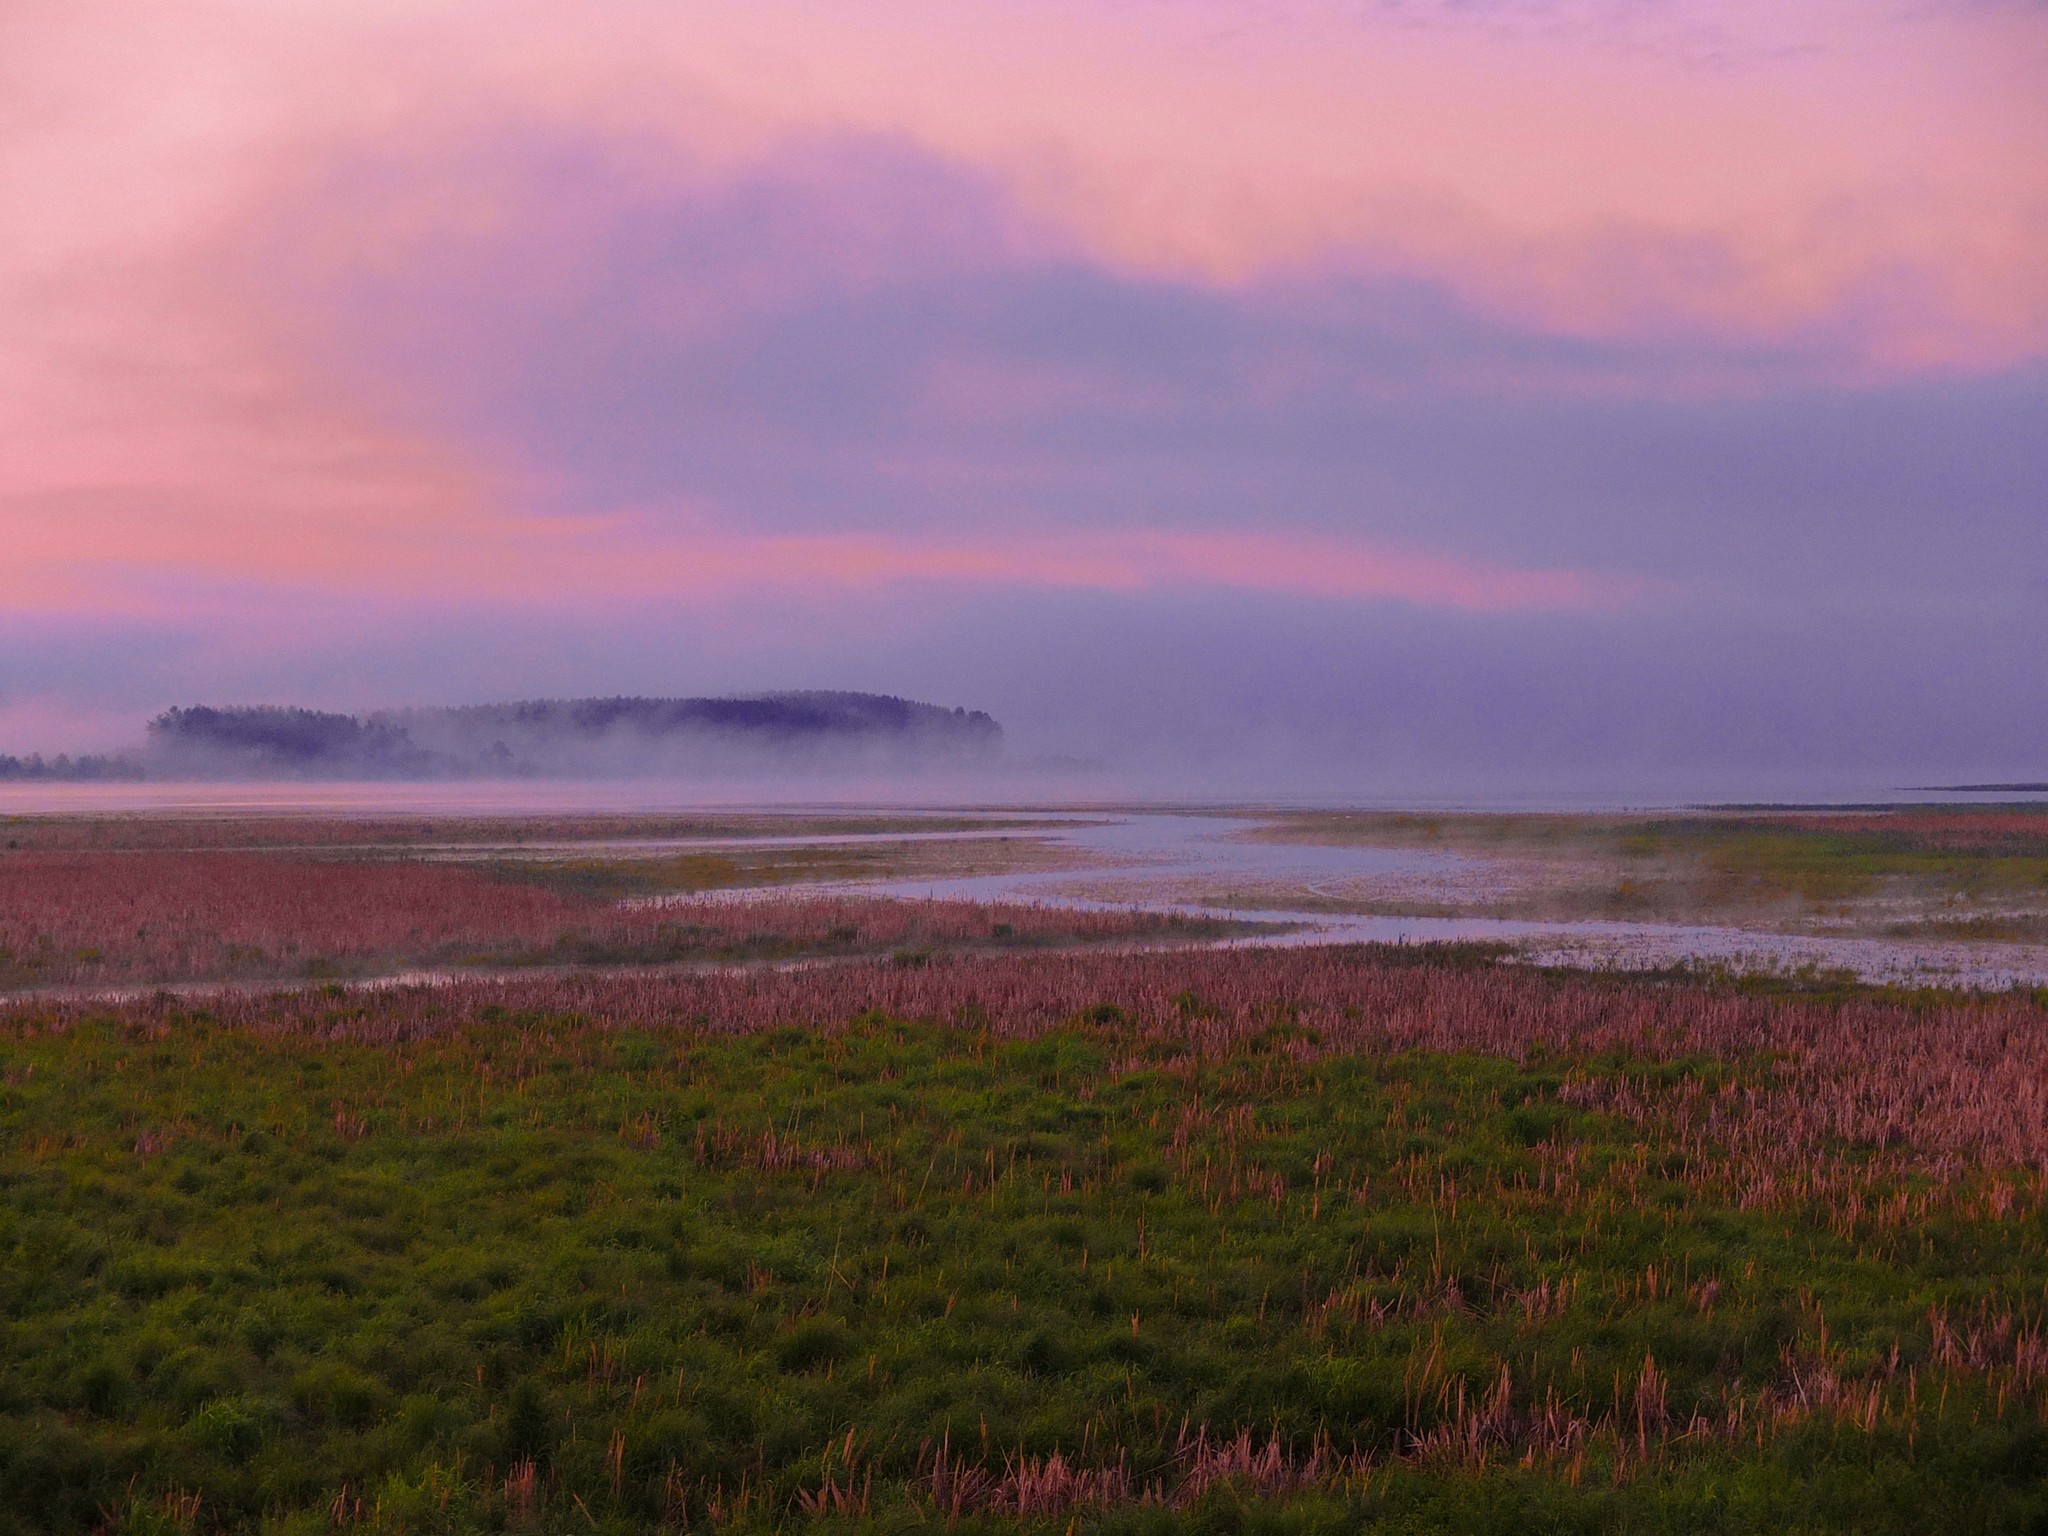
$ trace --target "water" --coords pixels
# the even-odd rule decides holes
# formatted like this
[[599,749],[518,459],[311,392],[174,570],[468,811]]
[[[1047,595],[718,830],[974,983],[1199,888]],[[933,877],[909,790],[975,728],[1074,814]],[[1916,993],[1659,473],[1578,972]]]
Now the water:
[[[199,814],[374,816],[394,814],[468,816],[828,812],[832,813],[953,814],[955,809],[1017,807],[1056,815],[1063,809],[1151,805],[1164,815],[1202,803],[1190,797],[1161,796],[1135,785],[1119,793],[1063,794],[1021,779],[983,778],[951,783],[909,779],[769,784],[760,781],[594,780],[430,781],[426,782],[194,781],[75,783],[0,780],[0,815]],[[1233,795],[1228,803],[1301,811],[1324,809],[1444,812],[1611,812],[1673,810],[1712,804],[1982,803],[2043,800],[2041,793],[1970,794],[1893,786],[1880,782],[1787,781],[1781,783],[1701,785],[1688,789],[1507,791],[1496,788],[1449,794],[1360,792],[1322,796]]]
[[1719,965],[1746,972],[1842,972],[1868,981],[1992,989],[2048,985],[2048,950],[2039,946],[1919,941],[1785,934],[1735,927],[1616,921],[1545,921],[1455,917],[1335,914],[1267,905],[1234,906],[1227,893],[1262,888],[1322,894],[1320,887],[1418,875],[1485,882],[1490,862],[1458,854],[1421,850],[1272,843],[1250,840],[1261,823],[1236,817],[1134,812],[1034,834],[1073,852],[1080,862],[1068,869],[960,877],[853,881],[833,888],[895,897],[1038,903],[1083,909],[1154,911],[1285,926],[1281,930],[1219,941],[1226,946],[1287,946],[1350,943],[1504,942],[1535,963],[1614,969],[1648,969],[1683,964]]
[[[1337,886],[1440,878],[1484,891],[1495,867],[1482,859],[1436,851],[1253,841],[1259,821],[1246,816],[1179,810],[1116,811],[1042,808],[980,812],[1003,821],[1036,820],[1040,827],[1005,831],[1052,844],[1072,856],[1068,868],[941,878],[875,878],[799,889],[1218,917],[1278,926],[1224,944],[1500,942],[1541,963],[1607,968],[1652,968],[1691,962],[1755,971],[1835,970],[1873,981],[1989,988],[2048,985],[2048,950],[2040,946],[1794,935],[1735,927],[1606,921],[1534,921],[1466,917],[1335,915],[1285,905]],[[523,781],[511,784],[0,784],[0,814],[157,813],[512,816],[656,812],[883,814],[900,818],[977,814],[922,802],[879,799],[772,803],[706,795],[702,785]],[[754,848],[972,839],[996,834],[990,832],[889,832],[564,843],[580,851]],[[765,891],[722,892],[727,899],[755,899]],[[1968,797],[1926,795],[1939,804]]]

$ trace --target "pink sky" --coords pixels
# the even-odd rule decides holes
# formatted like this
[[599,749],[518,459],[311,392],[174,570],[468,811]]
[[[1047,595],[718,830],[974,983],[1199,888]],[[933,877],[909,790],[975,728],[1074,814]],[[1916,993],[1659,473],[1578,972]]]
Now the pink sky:
[[[397,579],[453,544],[474,548],[488,590],[554,580],[559,553],[525,508],[517,469],[424,432],[303,354],[248,295],[237,262],[279,208],[303,209],[303,181],[348,156],[429,154],[523,120],[570,128],[679,183],[736,175],[794,139],[854,131],[895,136],[1005,187],[1038,240],[1069,241],[1077,259],[1214,286],[1327,270],[1418,274],[1488,312],[1562,336],[1672,335],[1806,347],[1809,367],[1862,377],[1998,367],[2048,350],[2048,56],[2038,7],[1987,5],[1893,13],[1864,4],[1356,8],[1298,2],[1260,14],[1208,4],[810,4],[749,0],[745,4],[591,6],[569,27],[551,6],[14,6],[5,25],[0,171],[10,234],[0,265],[7,343],[0,371],[0,575],[24,607],[129,605],[152,572],[207,571],[257,581]],[[1154,550],[1156,581],[1230,582],[1233,569],[1158,528],[1114,556],[1047,559],[1030,542],[751,544],[742,512],[712,507],[700,571],[662,534],[657,563],[689,584],[761,580],[783,558],[800,583],[904,577],[1087,583]],[[1320,576],[1326,545],[1246,528],[1246,582],[1430,602],[1552,602],[1601,583],[1539,571],[1515,578],[1457,548],[1403,566],[1368,537],[1337,561],[1358,579]],[[310,270],[369,269],[527,213],[482,183],[403,196],[294,253]],[[633,562],[639,536],[624,519],[609,559]]]
[[[1780,396],[1815,410],[2033,376],[2048,354],[2048,16],[2020,0],[1943,4],[1561,0],[1102,4],[1063,0],[712,1],[528,4],[28,3],[0,15],[0,618],[207,625],[309,595],[511,611],[540,600],[601,620],[609,605],[672,597],[699,610],[801,600],[822,655],[879,591],[945,607],[1008,593],[1247,594],[1480,615],[1613,614],[1757,601],[1781,567],[1689,552],[1704,516],[1679,481],[1530,491],[1505,445],[1467,451],[1451,439],[1554,410],[1591,434],[1572,463],[1635,464],[1635,407],[1712,421]],[[1730,529],[1801,482],[1777,470],[1727,504]],[[1412,441],[1442,460],[1428,473],[1397,461]],[[1869,469],[1873,507],[1903,482]],[[0,674],[18,698],[59,684]]]

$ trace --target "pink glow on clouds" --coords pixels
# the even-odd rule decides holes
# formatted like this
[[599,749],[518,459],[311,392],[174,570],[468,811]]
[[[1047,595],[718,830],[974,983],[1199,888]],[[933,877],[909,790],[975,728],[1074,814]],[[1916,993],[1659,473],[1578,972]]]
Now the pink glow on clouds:
[[[1896,363],[1997,361],[2048,347],[2048,19],[2036,6],[1988,4],[1891,11],[1854,0],[1700,0],[1652,8],[1578,0],[1531,6],[1370,8],[1294,0],[1247,14],[1222,0],[1049,0],[1027,7],[942,0],[701,0],[682,23],[671,5],[632,0],[585,8],[569,29],[554,7],[516,4],[361,5],[339,10],[215,0],[183,7],[23,5],[0,24],[0,92],[13,102],[0,158],[10,209],[10,276],[96,259],[158,263],[261,216],[266,192],[324,154],[427,146],[516,120],[569,125],[653,161],[738,169],[797,134],[883,132],[991,174],[1101,258],[1226,282],[1307,265],[1388,267],[1449,278],[1475,298],[1573,330],[1686,321],[1768,336],[1814,321],[1861,292],[1896,310],[1873,345]],[[441,226],[492,219],[488,187],[436,209]]]
[[233,513],[162,518],[147,526],[118,508],[73,527],[73,538],[20,541],[0,551],[0,583],[26,599],[16,607],[55,613],[104,610],[144,615],[176,603],[190,590],[367,594],[400,600],[458,590],[476,602],[740,601],[763,590],[818,596],[933,587],[959,591],[1025,588],[1134,592],[1187,587],[1274,593],[1324,600],[1378,600],[1479,613],[1590,612],[1627,606],[1645,593],[1648,583],[1571,570],[1520,569],[1353,540],[1253,533],[1208,533],[1155,529],[973,540],[856,534],[750,535],[702,522],[682,528],[633,516],[412,521],[396,516],[355,522],[345,538],[304,538],[302,529]]
[[439,78],[441,105],[412,131],[459,131],[467,114],[535,113],[716,168],[742,165],[791,136],[852,130],[890,134],[1001,178],[1033,214],[1065,230],[1099,258],[1224,283],[1308,265],[1412,271],[1450,280],[1473,299],[1571,330],[1602,332],[1676,322],[1766,338],[1798,330],[1862,295],[1881,306],[1875,353],[1893,366],[1999,361],[2048,346],[2048,279],[2038,258],[2048,235],[2048,18],[2029,6],[1959,6],[1892,15],[1857,0],[1628,6],[1573,1],[1525,7],[1415,7],[1411,14],[1299,0],[1246,13],[1219,0],[1108,6],[1081,0],[1014,6],[883,0],[848,8],[800,0],[708,0],[679,28],[662,7],[610,6],[567,35],[551,13],[500,7],[481,36],[474,11],[432,13],[389,39]]
[[988,10],[896,0],[836,13],[785,0],[707,7],[693,45],[718,79],[736,81],[735,111],[768,122],[836,121],[895,131],[1008,176],[1030,206],[1116,260],[1228,282],[1289,265],[1357,262],[1448,277],[1474,297],[1572,329],[1602,330],[1676,318],[1760,336],[1795,328],[1866,285],[1921,284],[1880,346],[1895,363],[2012,356],[2048,342],[2048,280],[2038,259],[2048,232],[2048,23],[2019,7],[1923,12],[1906,21],[1855,3],[1682,5],[1656,8],[1571,4],[1500,9],[1529,19],[1519,36],[1478,8],[1420,27],[1355,6],[1302,3],[1263,8],[1254,22],[1225,4],[1048,5],[994,46]]
[[[826,589],[908,581],[1101,588],[1210,585],[1487,610],[1598,607],[1628,594],[1586,572],[1511,570],[1463,556],[1257,532],[1027,533],[1012,540],[874,535],[767,538],[714,515],[685,538],[631,518],[556,527],[509,510],[498,470],[392,419],[388,405],[330,377],[240,291],[224,253],[260,236],[287,188],[333,158],[459,143],[517,120],[567,127],[648,163],[707,177],[742,169],[794,139],[851,131],[885,134],[988,175],[1089,261],[1225,287],[1299,271],[1393,272],[1437,279],[1480,308],[1576,336],[1695,333],[1766,343],[1842,329],[1843,370],[1870,377],[1995,367],[2048,354],[2048,12],[1991,4],[1895,14],[1845,0],[1617,8],[1585,3],[1462,14],[1294,2],[1247,13],[1214,0],[996,5],[947,0],[706,0],[689,8],[638,0],[578,9],[516,4],[76,6],[34,0],[0,19],[0,577],[15,611],[144,605],[172,579],[394,591],[439,584],[477,593],[721,591],[765,583]],[[341,231],[308,263],[369,266],[509,215],[486,185]]]
[[635,595],[710,594],[757,586],[823,590],[923,583],[976,587],[1028,586],[1130,592],[1185,586],[1279,593],[1320,599],[1383,600],[1478,612],[1586,611],[1619,607],[1640,595],[1643,585],[1579,571],[1521,570],[1354,541],[1248,533],[1205,533],[1152,529],[974,541],[910,540],[862,535],[746,537],[711,530],[632,541],[629,554],[607,546],[598,532],[579,524],[539,525],[533,531],[550,552],[536,563],[552,585],[568,573],[598,589]]

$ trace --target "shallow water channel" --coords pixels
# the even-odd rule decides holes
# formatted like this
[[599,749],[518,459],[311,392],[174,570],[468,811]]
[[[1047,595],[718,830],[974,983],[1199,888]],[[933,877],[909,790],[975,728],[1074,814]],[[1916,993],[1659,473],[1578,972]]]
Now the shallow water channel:
[[[981,875],[896,877],[725,890],[712,899],[773,899],[816,891],[1179,913],[1262,924],[1263,931],[1214,941],[1223,946],[1499,941],[1537,963],[1636,970],[1694,963],[1768,972],[1840,971],[1871,981],[1990,989],[2048,985],[2048,946],[1779,933],[1742,927],[1619,921],[1547,921],[1448,916],[1332,914],[1289,905],[1333,898],[1397,909],[1402,905],[1486,907],[1507,881],[1506,865],[1462,854],[1414,849],[1260,841],[1257,817],[1184,810],[1060,809],[975,811],[904,801],[763,804],[704,795],[700,787],[521,783],[504,785],[0,785],[0,813],[91,815],[130,813],[510,815],[624,813],[885,815],[914,825],[845,833],[464,843],[405,845],[415,857],[516,857],[971,842],[1001,837],[1039,842],[1067,854],[1066,867]],[[986,829],[913,830],[926,817],[989,820]],[[1458,901],[1430,900],[1417,892],[1454,887]]]
[[[1490,861],[1441,851],[1255,841],[1262,823],[1251,818],[1162,812],[1116,814],[1027,834],[1073,853],[1076,863],[1063,869],[939,878],[887,878],[836,883],[830,889],[899,897],[1035,903],[1084,909],[1161,911],[1274,925],[1271,931],[1217,941],[1226,946],[1483,941],[1506,943],[1537,963],[1630,970],[1697,962],[1751,972],[1839,971],[1872,981],[1994,989],[2048,984],[2048,950],[2032,945],[1919,941],[1787,934],[1735,927],[1618,921],[1537,921],[1463,917],[1339,914],[1288,908],[1284,900],[1321,895],[1324,887],[1408,883],[1419,877],[1451,877],[1468,886],[1485,883]],[[1258,905],[1234,905],[1253,892]]]

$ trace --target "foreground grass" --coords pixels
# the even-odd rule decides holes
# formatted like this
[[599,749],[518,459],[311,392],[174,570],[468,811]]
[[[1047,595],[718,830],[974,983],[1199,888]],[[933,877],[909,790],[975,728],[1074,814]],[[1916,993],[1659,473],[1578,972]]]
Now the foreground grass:
[[[1831,1185],[1729,1180],[1700,1121],[1656,1110],[1770,1089],[1770,1058],[1524,1044],[1485,1050],[1377,1050],[1320,1038],[1267,979],[1281,958],[1201,958],[1167,1011],[1109,1000],[1029,1032],[865,1014],[804,1029],[602,1028],[565,1012],[475,1010],[435,1031],[369,1044],[344,1027],[267,1030],[159,1008],[14,1019],[0,1042],[0,1523],[26,1531],[430,1531],[1034,1523],[1051,1530],[2023,1530],[2048,1517],[2047,1353],[2032,1324],[2048,1287],[2048,1227],[2035,1174],[1842,1144]],[[1478,999],[1605,1007],[1596,984],[1532,976],[1472,993],[1452,970],[1413,980],[1452,1013]],[[1274,995],[1264,1023],[1215,1014],[1227,966]],[[1173,957],[1128,961],[1154,991]],[[1845,1197],[1841,1170],[1884,1166]]]

